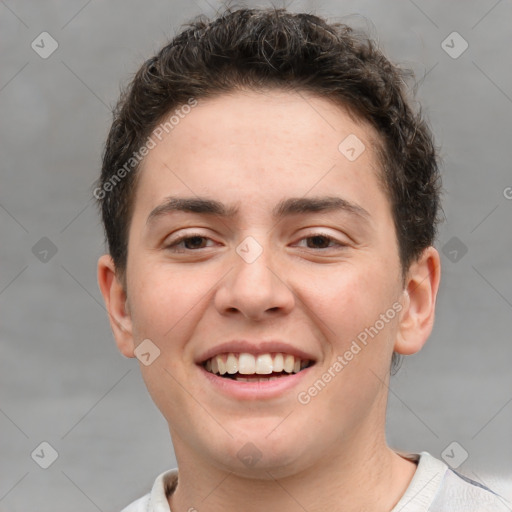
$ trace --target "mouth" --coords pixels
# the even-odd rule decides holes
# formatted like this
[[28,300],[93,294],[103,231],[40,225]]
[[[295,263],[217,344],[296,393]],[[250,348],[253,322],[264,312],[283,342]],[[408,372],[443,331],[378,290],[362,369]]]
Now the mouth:
[[262,382],[273,381],[291,376],[300,372],[314,365],[314,361],[309,359],[302,359],[291,354],[281,353],[266,353],[255,355],[248,353],[235,353],[231,352],[216,355],[202,362],[201,365],[206,371],[214,375],[239,382]]

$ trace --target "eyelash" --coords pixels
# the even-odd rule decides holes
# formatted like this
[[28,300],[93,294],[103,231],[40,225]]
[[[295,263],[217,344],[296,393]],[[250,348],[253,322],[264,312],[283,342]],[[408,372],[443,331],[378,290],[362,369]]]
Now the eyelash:
[[[187,240],[195,238],[208,239],[210,240],[210,238],[198,233],[192,233],[180,237],[171,244],[165,248],[174,252],[197,252],[199,249],[187,249],[181,250],[176,248],[179,244]],[[344,247],[348,244],[341,243],[331,236],[321,232],[313,233],[307,236],[300,239],[301,240],[305,240],[313,238],[319,237],[327,239],[329,243],[333,242],[340,247]],[[328,249],[333,248],[333,247],[319,248],[320,251]]]

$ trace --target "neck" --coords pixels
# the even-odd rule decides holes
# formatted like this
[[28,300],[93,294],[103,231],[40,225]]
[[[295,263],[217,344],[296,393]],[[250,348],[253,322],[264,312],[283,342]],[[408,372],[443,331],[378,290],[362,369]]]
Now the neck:
[[[212,512],[243,510],[249,512],[264,510],[278,510],[282,512],[318,512],[327,510],[348,512],[373,511],[390,511],[405,492],[416,469],[416,464],[402,457],[388,447],[383,436],[371,443],[351,439],[339,443],[340,448],[306,467],[287,476],[279,477],[276,470],[269,468],[264,477],[251,478],[224,471],[201,460],[189,456],[179,457],[179,449],[176,450],[179,469],[178,485],[173,495],[168,498],[172,512],[181,512],[206,509]],[[175,442],[175,448],[180,444]]]

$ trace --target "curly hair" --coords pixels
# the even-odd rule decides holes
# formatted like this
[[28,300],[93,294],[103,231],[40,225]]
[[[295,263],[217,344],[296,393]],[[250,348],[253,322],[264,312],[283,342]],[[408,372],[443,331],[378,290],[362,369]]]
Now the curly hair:
[[[123,283],[127,257],[128,236],[139,169],[145,142],[162,120],[174,110],[200,98],[209,98],[241,89],[275,88],[287,91],[309,92],[343,106],[357,118],[364,120],[374,127],[380,138],[374,149],[382,169],[378,177],[389,199],[397,236],[399,254],[403,275],[426,247],[432,245],[436,236],[441,185],[437,153],[431,132],[420,111],[415,112],[411,105],[406,79],[413,77],[413,73],[391,63],[368,36],[342,23],[332,23],[312,14],[290,12],[277,8],[232,10],[227,7],[223,14],[211,20],[202,15],[187,23],[173,40],[143,64],[121,96],[114,110],[113,121],[105,146],[100,181],[94,193],[100,207],[109,250]],[[398,354],[393,353],[392,368],[399,367]]]

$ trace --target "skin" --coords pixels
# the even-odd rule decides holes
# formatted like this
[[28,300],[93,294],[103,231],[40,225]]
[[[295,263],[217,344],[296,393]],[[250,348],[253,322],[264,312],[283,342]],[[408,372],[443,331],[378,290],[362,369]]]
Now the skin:
[[[134,349],[146,338],[160,349],[160,355],[150,366],[139,365],[150,394],[168,422],[179,468],[178,486],[169,500],[173,512],[196,510],[362,511],[392,510],[408,486],[417,467],[386,445],[385,419],[391,353],[412,354],[420,351],[431,332],[440,275],[440,257],[431,246],[409,268],[403,282],[396,236],[389,201],[378,179],[379,166],[372,148],[378,137],[372,128],[329,101],[310,94],[268,90],[264,92],[241,91],[202,101],[149,153],[143,163],[129,233],[126,286],[108,254],[98,261],[98,277],[119,351],[127,357],[134,357]],[[314,355],[315,365],[299,386],[271,399],[238,400],[220,393],[204,378],[194,360],[206,350],[231,339],[281,339]],[[297,401],[297,393],[306,390],[326,372],[365,328],[371,326],[396,303],[403,309],[305,406]],[[368,211],[366,218],[343,211],[295,214],[277,221],[270,215],[276,203],[288,197],[338,196]],[[240,208],[237,216],[229,218],[177,211],[146,222],[150,212],[169,196],[206,197]],[[355,134],[367,148],[355,161],[349,161],[337,148],[349,134]],[[248,235],[260,244],[263,254],[248,264],[235,250]],[[248,441],[257,447],[262,459],[249,468],[236,455]],[[184,233],[207,237],[180,244],[176,253],[168,246]],[[333,239],[310,238],[319,231]]]

